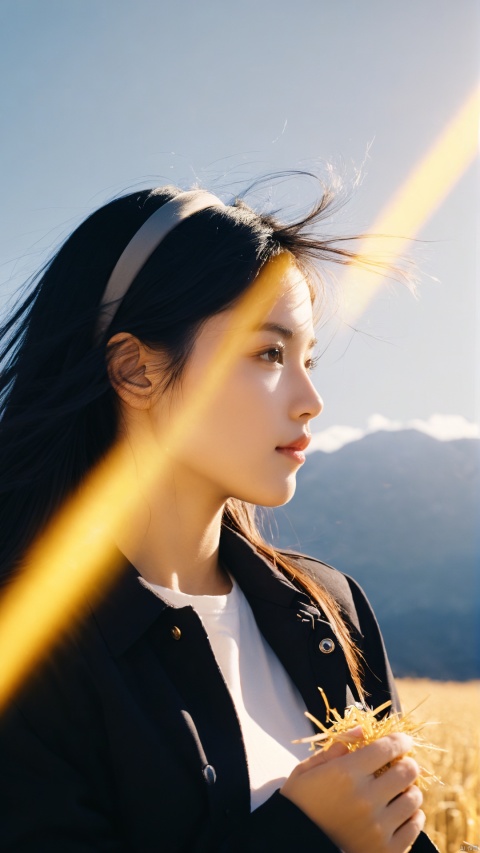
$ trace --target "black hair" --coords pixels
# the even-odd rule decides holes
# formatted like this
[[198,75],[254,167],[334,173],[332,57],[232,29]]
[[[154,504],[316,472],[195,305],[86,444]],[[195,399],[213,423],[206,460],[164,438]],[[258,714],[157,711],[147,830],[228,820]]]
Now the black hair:
[[[181,191],[173,187],[134,192],[116,199],[94,212],[75,230],[37,277],[34,286],[1,329],[0,434],[0,577],[9,578],[30,545],[65,500],[114,444],[118,428],[118,406],[108,373],[108,340],[118,332],[128,332],[167,355],[170,385],[180,380],[198,329],[205,319],[235,304],[268,261],[285,250],[290,252],[311,281],[318,261],[349,263],[359,258],[342,238],[320,237],[316,229],[335,203],[335,193],[323,187],[316,205],[307,214],[291,223],[282,222],[278,214],[257,213],[239,198],[227,206],[204,209],[190,216],[168,234],[135,277],[109,325],[98,342],[96,333],[100,304],[111,272],[127,243],[153,212]],[[234,499],[228,500],[223,521],[246,536],[280,568],[306,586],[299,570],[261,539],[254,522],[252,508]]]

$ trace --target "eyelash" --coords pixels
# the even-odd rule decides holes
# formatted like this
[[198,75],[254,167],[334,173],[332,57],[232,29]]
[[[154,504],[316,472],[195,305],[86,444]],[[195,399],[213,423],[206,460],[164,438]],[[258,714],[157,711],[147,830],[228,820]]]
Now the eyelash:
[[[277,361],[270,361],[268,360],[268,363],[275,364],[283,364],[283,356],[285,351],[285,347],[278,345],[274,347],[271,347],[259,354],[259,358],[264,361],[267,361],[267,359],[262,358],[262,356],[267,356],[271,354],[271,353],[275,353],[282,358],[281,362]],[[307,371],[313,371],[317,365],[319,360],[319,356],[313,357],[307,360],[306,367]]]

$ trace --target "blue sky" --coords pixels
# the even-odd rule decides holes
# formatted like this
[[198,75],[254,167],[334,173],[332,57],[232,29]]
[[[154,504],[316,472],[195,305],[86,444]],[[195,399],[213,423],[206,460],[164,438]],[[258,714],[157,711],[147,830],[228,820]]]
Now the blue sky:
[[[111,196],[132,187],[175,183],[186,188],[196,181],[226,198],[256,176],[279,169],[320,168],[329,160],[352,177],[365,160],[363,182],[339,217],[338,230],[356,232],[365,230],[478,82],[480,15],[477,0],[297,0],[248,0],[244,2],[133,0],[0,0],[0,70],[2,82],[2,226],[0,234],[0,261],[4,285],[2,305],[13,287],[34,270],[81,219]],[[478,390],[475,366],[478,362],[475,235],[478,230],[478,163],[467,172],[422,231],[415,255],[423,271],[418,302],[400,287],[385,286],[358,323],[359,333],[341,329],[315,372],[315,381],[326,402],[319,428],[342,424],[363,428],[374,412],[401,423],[440,414],[474,419]],[[297,209],[311,198],[304,184],[297,181],[276,193],[272,200]]]

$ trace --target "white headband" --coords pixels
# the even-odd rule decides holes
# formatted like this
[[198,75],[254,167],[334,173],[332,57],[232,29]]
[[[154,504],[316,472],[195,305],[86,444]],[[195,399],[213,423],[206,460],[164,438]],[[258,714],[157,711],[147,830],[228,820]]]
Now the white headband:
[[111,274],[101,301],[99,318],[96,329],[97,342],[110,324],[122,300],[131,284],[148,259],[164,238],[182,221],[198,211],[211,207],[225,207],[222,201],[211,193],[201,190],[195,190],[181,193],[157,209],[142,225],[127,245],[117,262]]

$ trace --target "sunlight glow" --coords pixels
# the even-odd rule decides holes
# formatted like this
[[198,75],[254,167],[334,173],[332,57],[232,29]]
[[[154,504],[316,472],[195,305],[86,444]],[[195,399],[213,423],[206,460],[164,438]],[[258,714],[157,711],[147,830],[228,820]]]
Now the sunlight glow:
[[[90,474],[82,488],[59,512],[27,555],[24,568],[2,597],[0,612],[0,710],[57,636],[79,618],[86,603],[100,595],[114,576],[115,530],[125,523],[140,494],[153,487],[165,468],[166,456],[160,451],[158,438],[150,444],[145,443],[140,471],[132,466],[132,459],[125,446],[117,445],[103,462]],[[377,234],[387,233],[412,238],[440,204],[473,160],[477,151],[479,92],[475,91],[379,217],[371,230]],[[171,425],[162,445],[172,448],[185,441],[191,427],[227,379],[230,368],[242,349],[246,335],[268,315],[279,294],[282,280],[291,258],[285,253],[268,263],[237,306],[238,333],[225,336],[195,397]],[[382,278],[352,267],[345,281],[347,321],[353,321],[361,314],[377,291]],[[379,253],[393,262],[404,248],[404,241],[384,238],[379,243],[372,237],[367,239],[362,251]]]
[[[414,169],[380,214],[372,227],[372,236],[368,236],[360,247],[359,251],[393,264],[405,250],[405,239],[413,239],[425,223],[433,214],[474,160],[478,153],[480,106],[480,90],[476,87],[430,149]],[[349,268],[341,283],[344,302],[343,317],[348,324],[354,323],[365,310],[378,291],[383,279],[381,274],[375,275],[370,271],[353,266]]]
[[86,604],[97,598],[114,578],[115,533],[125,522],[136,505],[139,494],[143,495],[157,483],[165,468],[166,454],[159,448],[168,446],[169,451],[187,440],[192,426],[227,379],[231,367],[243,349],[249,332],[268,316],[280,293],[283,279],[291,262],[291,255],[283,253],[268,263],[238,303],[235,312],[235,332],[224,336],[212,358],[203,383],[171,424],[167,436],[144,441],[134,463],[126,445],[118,444],[101,464],[90,474],[77,494],[67,502],[31,549],[25,560],[25,566],[2,598],[0,612],[0,709],[5,705],[21,682],[57,637],[80,617]]

